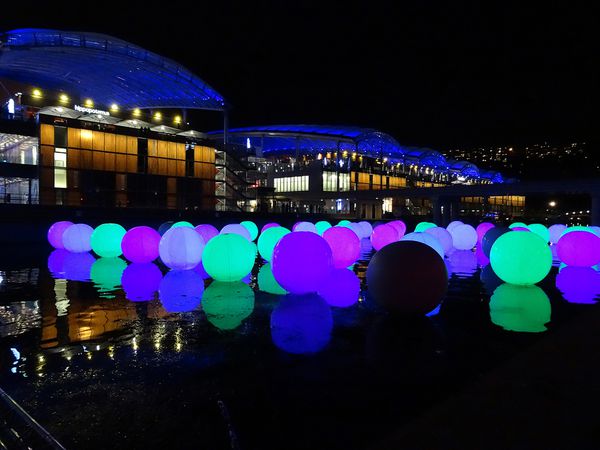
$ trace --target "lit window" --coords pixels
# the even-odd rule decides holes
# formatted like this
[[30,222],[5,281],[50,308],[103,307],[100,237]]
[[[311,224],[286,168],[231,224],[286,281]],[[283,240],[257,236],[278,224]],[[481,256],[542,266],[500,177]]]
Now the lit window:
[[67,188],[67,173],[66,169],[67,165],[67,156],[65,148],[56,148],[54,154],[54,188]]

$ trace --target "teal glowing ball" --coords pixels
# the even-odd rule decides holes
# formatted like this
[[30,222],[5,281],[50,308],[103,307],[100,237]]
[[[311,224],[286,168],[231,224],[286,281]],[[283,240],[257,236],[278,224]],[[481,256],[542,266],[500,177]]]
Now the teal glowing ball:
[[340,226],[346,226],[350,224],[352,222],[348,220],[343,219],[345,220],[340,220],[337,225]]
[[99,256],[105,258],[114,258],[120,256],[122,253],[121,242],[126,233],[125,228],[118,224],[112,223],[105,223],[95,228],[91,236],[91,246],[93,251]]
[[528,229],[539,236],[547,243],[550,241],[550,233],[548,229],[545,225],[537,223],[533,223],[533,224],[528,225]]
[[535,233],[529,232],[510,231],[497,238],[490,251],[490,263],[497,276],[507,283],[518,285],[532,285],[544,279],[551,269],[552,261],[552,253],[547,243]]
[[241,225],[247,229],[250,235],[250,240],[253,241],[258,237],[259,231],[257,226],[254,222],[250,221],[243,221],[239,224]]
[[565,235],[566,234],[576,231],[580,231],[587,232],[595,234],[593,229],[587,226],[583,226],[577,225],[578,226],[573,226],[565,228],[562,233],[561,237]]
[[527,225],[525,223],[521,222],[515,222],[509,225],[509,229],[520,228],[522,228],[529,229]]
[[[489,306],[491,319],[493,323],[509,331],[524,332],[542,332],[546,330],[545,324],[549,322],[551,317],[551,305],[548,297],[540,287],[536,286],[521,286],[509,284],[502,284],[496,288],[490,300]],[[531,233],[519,233],[522,235],[531,235]]]
[[273,227],[266,230],[261,234],[258,240],[258,251],[260,255],[263,259],[267,261],[271,261],[273,251],[276,245],[283,236],[291,232],[286,228],[278,226],[279,227]]
[[315,223],[315,226],[319,235],[323,235],[324,232],[328,229],[332,227],[332,225],[327,221],[319,221]]
[[427,229],[436,227],[437,225],[431,222],[419,222],[416,226],[414,232],[423,232]]
[[97,288],[101,297],[109,298],[113,298],[117,287],[121,285],[121,280],[124,270],[128,267],[125,261],[116,257],[107,258],[103,257],[95,261],[91,268],[90,277],[92,281]]
[[210,240],[204,249],[202,262],[205,270],[212,278],[218,281],[231,282],[240,280],[250,273],[255,262],[257,250],[256,245],[251,242],[241,235],[232,233],[217,235]]
[[254,308],[255,299],[254,292],[248,285],[240,281],[231,283],[225,282],[213,281],[205,291],[202,300],[202,308],[208,320],[212,325],[221,330],[232,330],[241,325],[242,321],[248,317],[252,312]]
[[194,228],[193,224],[187,221],[180,221],[175,223],[169,228],[187,227],[189,227]]

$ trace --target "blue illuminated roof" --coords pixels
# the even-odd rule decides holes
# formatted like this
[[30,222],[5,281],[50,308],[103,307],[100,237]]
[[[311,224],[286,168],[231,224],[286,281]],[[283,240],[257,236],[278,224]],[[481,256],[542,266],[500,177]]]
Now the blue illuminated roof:
[[474,164],[467,161],[462,161],[448,160],[450,170],[456,172],[461,174],[459,175],[466,176],[476,178],[480,178],[480,172],[478,167]]
[[430,149],[410,148],[407,152],[407,158],[412,159],[420,165],[425,166],[436,168],[448,168],[448,163],[445,158],[440,152]]
[[223,110],[225,102],[222,96],[206,83],[178,63],[120,39],[97,33],[63,31],[43,29],[19,29],[0,34],[0,76],[52,90],[63,90],[70,95],[91,98],[98,104],[108,105],[116,103],[123,108],[171,108]]

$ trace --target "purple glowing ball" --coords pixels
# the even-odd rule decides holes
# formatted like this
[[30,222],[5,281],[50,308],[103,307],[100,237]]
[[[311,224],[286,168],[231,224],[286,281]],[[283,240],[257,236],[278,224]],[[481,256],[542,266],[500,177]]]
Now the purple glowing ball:
[[399,220],[395,220],[388,223],[388,225],[392,226],[397,232],[398,235],[396,241],[400,240],[405,234],[406,232],[407,227],[406,225],[403,221]]
[[154,263],[132,263],[124,269],[121,279],[121,284],[126,295],[126,298],[132,301],[148,301],[153,300],[155,295],[158,290],[162,278],[162,274],[159,268]]
[[345,227],[336,226],[326,230],[322,236],[328,243],[332,251],[333,264],[334,268],[339,269],[346,268],[355,263],[358,259],[360,255],[360,240],[356,233],[350,229]]
[[215,227],[209,224],[202,224],[195,227],[195,231],[201,236],[205,243],[205,244],[209,242],[212,238],[218,235],[219,235],[219,230]]
[[47,238],[52,247],[56,249],[64,249],[63,238],[63,234],[67,228],[74,224],[69,221],[60,221],[53,224],[49,229],[47,233]]
[[511,231],[530,232],[530,229],[525,227],[518,226],[514,226],[516,227],[511,228]]
[[65,279],[65,274],[64,263],[65,259],[69,253],[67,250],[61,249],[55,249],[50,254],[47,262],[48,268],[53,278],[61,279]]
[[133,263],[143,264],[153,262],[159,255],[159,245],[161,238],[160,234],[152,228],[145,226],[139,226],[133,228],[126,232],[121,242],[121,247],[124,257]]
[[481,245],[477,245],[475,253],[477,261],[477,262],[482,268],[490,264],[490,260],[489,258],[484,252]]
[[277,227],[278,227],[282,226],[277,223],[272,222],[264,225],[261,229],[261,234],[266,230],[270,228]]
[[390,223],[376,226],[373,231],[370,238],[373,248],[378,251],[385,246],[397,241],[400,239],[398,229],[396,228]]
[[445,228],[441,227],[430,227],[432,228],[427,228],[424,232],[431,235],[437,239],[440,243],[444,251],[444,254],[447,255],[450,253],[453,248],[453,240],[452,236]]
[[224,234],[237,234],[245,238],[252,243],[251,235],[247,228],[240,224],[229,224],[224,226],[221,230],[219,234],[223,235]]
[[479,244],[482,240],[486,232],[495,227],[495,225],[491,223],[487,222],[482,222],[476,227],[476,231],[478,239]]
[[557,249],[557,255],[560,260],[569,266],[582,267],[590,267],[600,263],[600,237],[591,232],[585,231],[573,231],[564,234],[559,240],[556,245]]
[[321,283],[325,281],[332,269],[332,252],[328,242],[316,233],[302,231],[290,233],[282,237],[274,249],[271,262],[273,274],[277,282],[287,291],[296,294],[302,294],[316,292]]
[[566,266],[561,269],[557,275],[555,282],[556,286],[568,302],[572,303],[595,304],[600,298],[600,273],[595,270],[591,267],[582,267]]
[[161,238],[159,245],[159,254],[162,261],[168,268],[179,270],[184,270],[193,269],[201,260],[205,244],[203,240],[194,228],[186,227],[178,227],[169,229]]
[[84,253],[92,250],[91,243],[91,237],[93,232],[93,228],[86,224],[74,224],[65,229],[62,237],[64,248],[69,251],[75,253]]
[[357,303],[360,292],[360,281],[356,274],[352,271],[344,268],[345,269],[336,269],[332,271],[330,276],[327,281],[319,288],[318,293],[330,306],[345,308],[353,305]]

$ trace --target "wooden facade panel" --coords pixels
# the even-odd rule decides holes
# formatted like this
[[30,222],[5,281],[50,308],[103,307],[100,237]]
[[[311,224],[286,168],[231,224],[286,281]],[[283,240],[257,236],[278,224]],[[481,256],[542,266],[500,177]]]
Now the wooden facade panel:
[[52,125],[46,124],[41,124],[40,129],[40,143],[43,145],[54,145],[54,128]]
[[127,172],[130,173],[136,173],[137,171],[137,156],[133,156],[127,155]]
[[131,136],[127,136],[127,152],[128,154],[137,155],[138,151],[138,141],[137,137]]
[[68,148],[67,152],[67,156],[68,168],[76,168],[74,169],[80,168],[80,152],[78,149]]
[[72,128],[68,128],[68,138],[67,136],[68,142],[68,147],[72,147],[79,148],[81,147],[81,130]]
[[167,148],[168,148],[167,142],[163,141],[157,141],[157,156],[163,158],[167,158],[168,156],[168,152]]
[[105,166],[105,170],[110,171],[115,171],[116,165],[116,157],[114,153],[110,152],[106,152],[105,154],[104,152]]
[[80,130],[81,142],[81,143],[80,147],[84,149],[90,149],[90,151],[93,147],[93,132],[90,130]]
[[93,140],[93,149],[103,151],[105,147],[105,133],[98,131],[93,131],[92,142]]
[[116,137],[114,134],[110,133],[105,133],[105,143],[104,150],[108,152],[115,152],[116,144]]
[[155,157],[157,156],[157,141],[154,139],[148,139],[148,156]]
[[127,137],[122,135],[116,135],[115,138],[115,152],[120,153],[127,153]]

